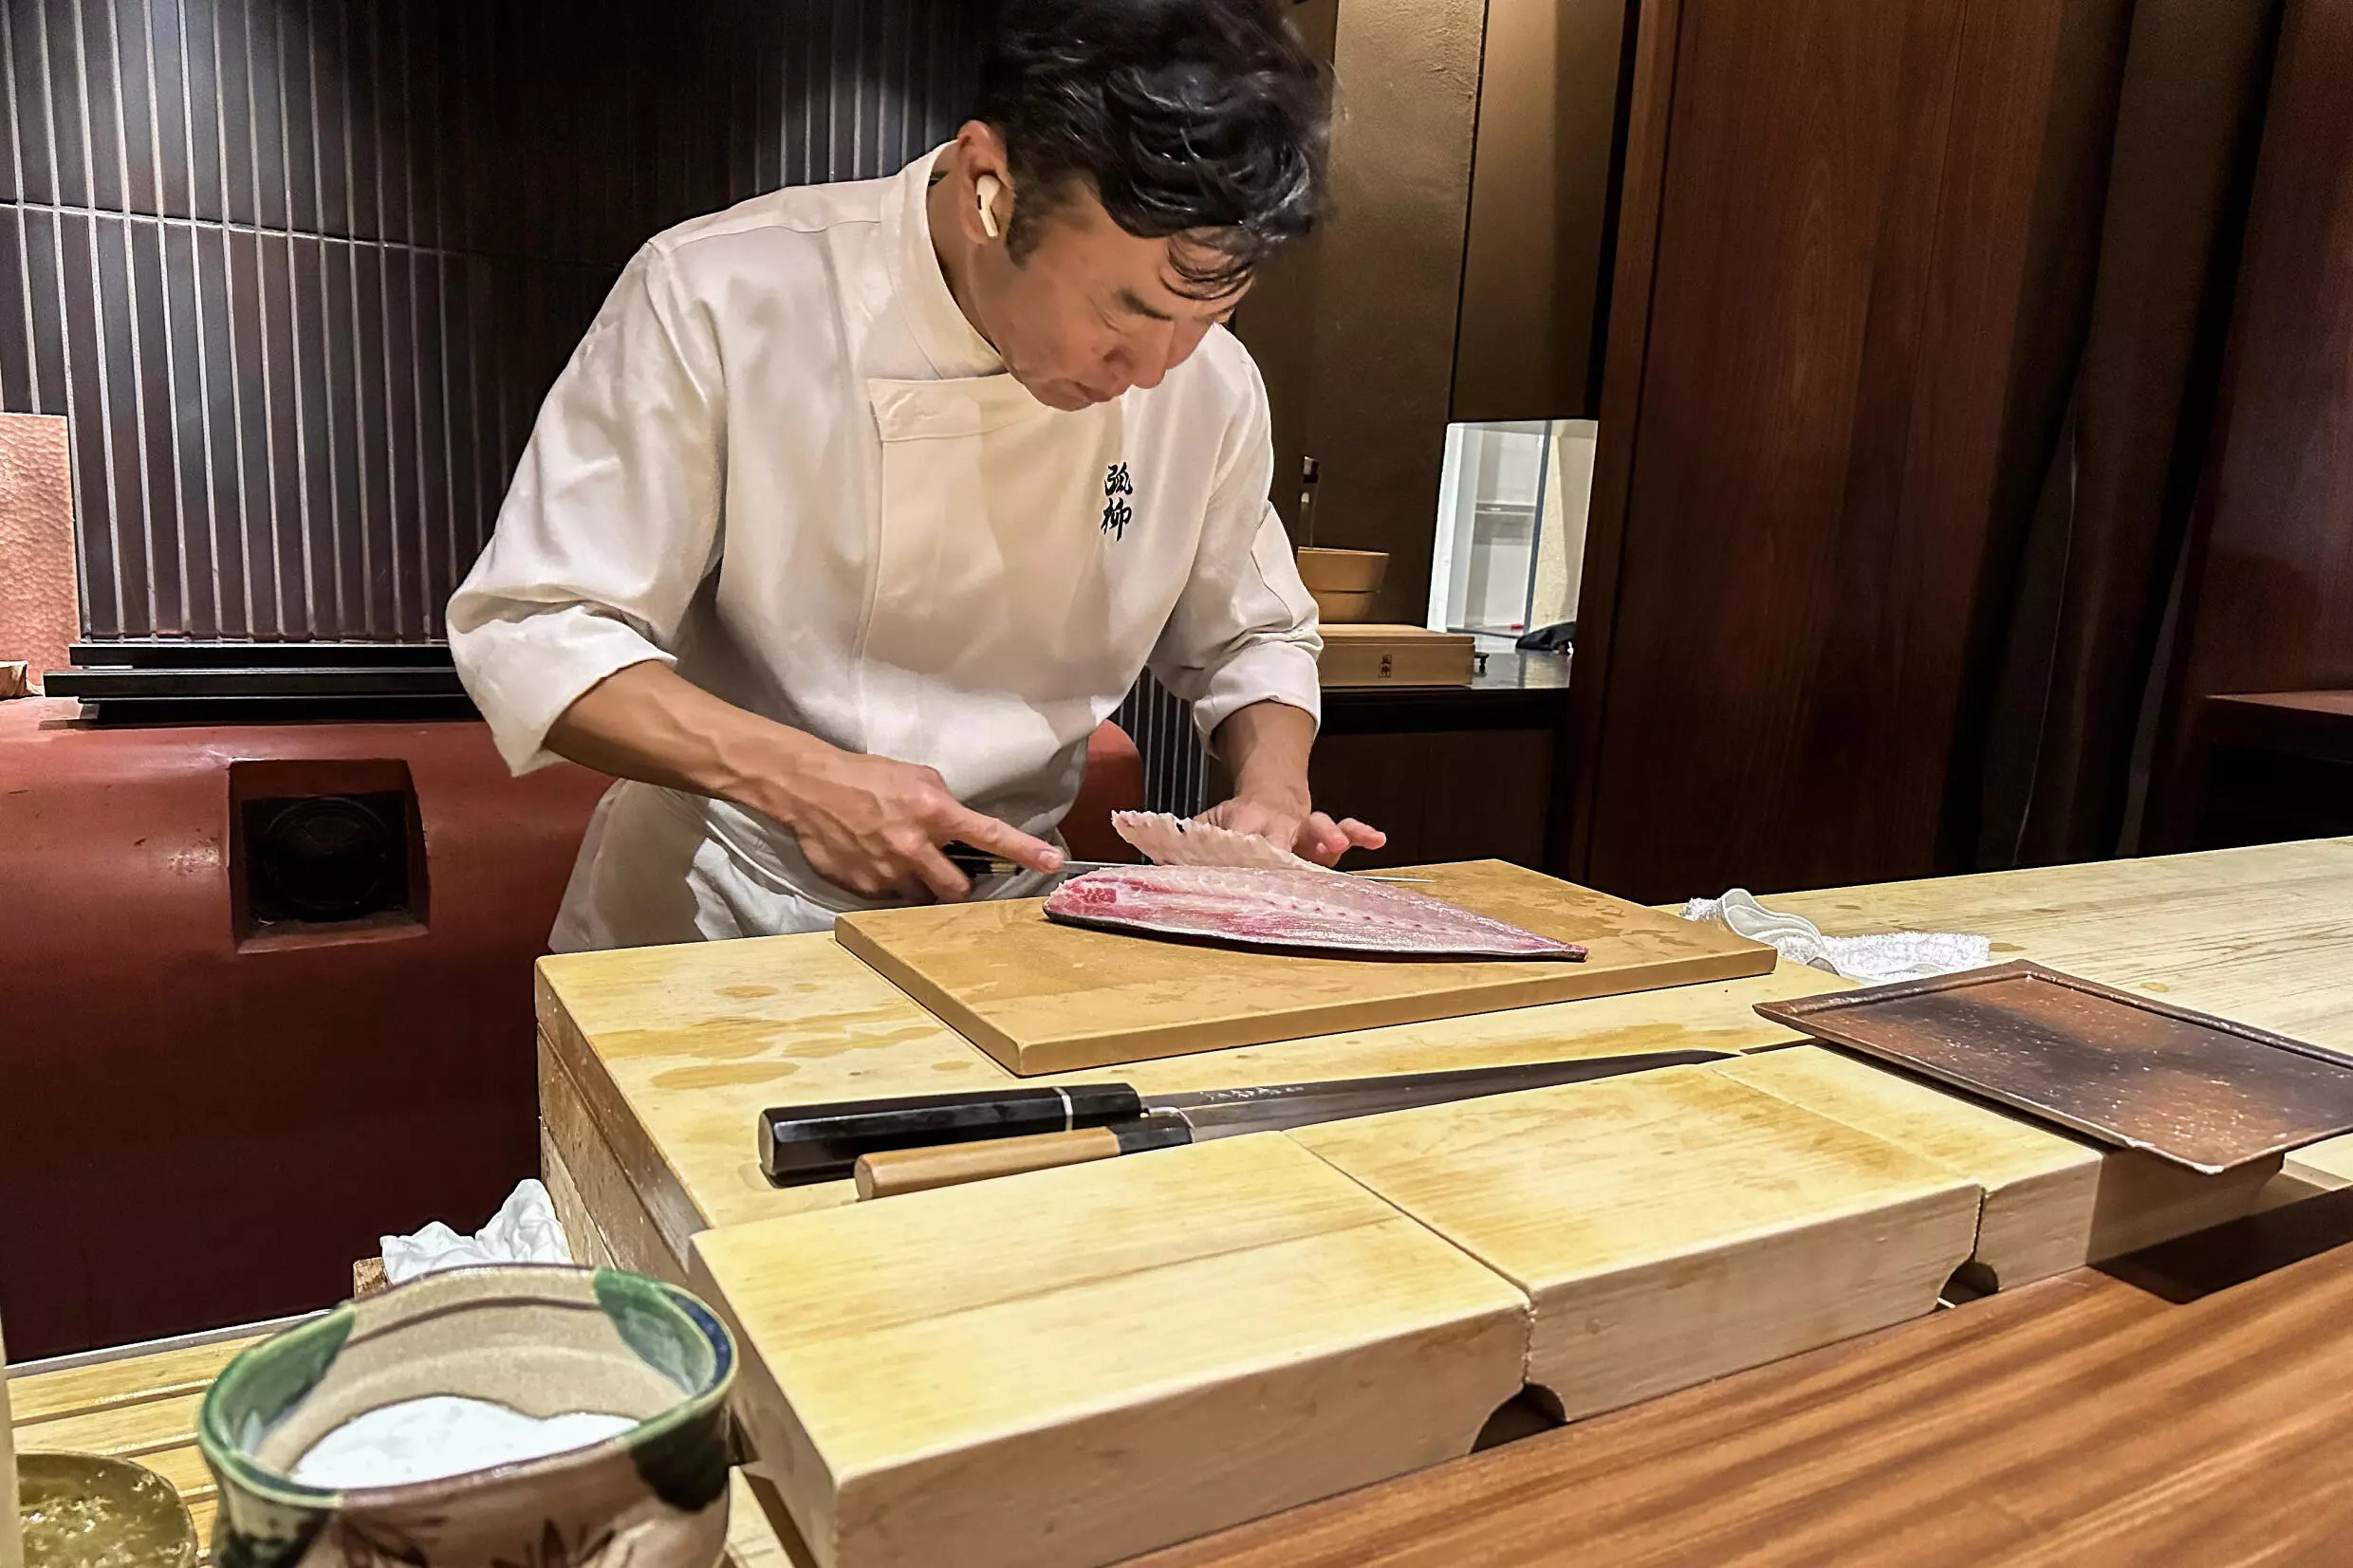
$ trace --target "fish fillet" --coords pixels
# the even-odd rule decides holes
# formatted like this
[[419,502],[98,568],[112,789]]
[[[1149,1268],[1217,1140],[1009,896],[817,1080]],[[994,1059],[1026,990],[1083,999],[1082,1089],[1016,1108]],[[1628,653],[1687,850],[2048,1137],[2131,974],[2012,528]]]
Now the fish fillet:
[[1165,813],[1125,811],[1113,813],[1112,823],[1121,838],[1154,863],[1164,865],[1238,866],[1306,871],[1323,869],[1265,839]]
[[1045,901],[1047,917],[1066,923],[1206,940],[1237,946],[1366,953],[1405,958],[1539,958],[1580,961],[1585,950],[1395,886],[1362,881],[1319,869],[1155,865],[1109,868],[1086,874],[1063,884]]

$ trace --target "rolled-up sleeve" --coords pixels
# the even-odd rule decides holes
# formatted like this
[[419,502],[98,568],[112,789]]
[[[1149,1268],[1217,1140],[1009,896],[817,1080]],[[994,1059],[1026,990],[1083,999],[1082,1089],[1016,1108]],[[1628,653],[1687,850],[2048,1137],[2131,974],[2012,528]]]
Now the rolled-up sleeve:
[[648,661],[672,662],[679,624],[717,558],[726,458],[724,389],[716,345],[706,314],[681,302],[668,255],[649,246],[631,262],[542,407],[488,546],[448,604],[447,623],[454,663],[509,766],[519,774],[556,760],[545,746],[549,729],[577,698],[619,670]]
[[1252,366],[1246,415],[1237,421],[1191,574],[1149,663],[1164,687],[1193,704],[1195,722],[1205,738],[1242,707],[1272,699],[1300,709],[1321,721],[1317,608],[1300,580],[1288,536],[1269,499],[1272,470],[1270,427],[1264,390]]

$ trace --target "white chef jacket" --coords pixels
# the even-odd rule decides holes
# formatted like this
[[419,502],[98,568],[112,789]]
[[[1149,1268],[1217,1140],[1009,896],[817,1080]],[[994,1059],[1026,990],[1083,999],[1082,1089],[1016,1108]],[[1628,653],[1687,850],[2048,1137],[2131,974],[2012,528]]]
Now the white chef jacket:
[[[1157,386],[1076,414],[1047,410],[1015,381],[951,297],[930,239],[925,194],[935,152],[888,179],[783,190],[666,232],[636,255],[546,400],[488,547],[449,604],[448,624],[456,667],[512,769],[547,765],[546,733],[574,699],[621,668],[658,659],[719,697],[848,749],[934,766],[970,807],[1050,839],[1080,786],[1086,739],[1147,667],[1194,707],[1204,734],[1243,706],[1270,698],[1319,713],[1316,617],[1268,497],[1272,461],[1265,391],[1247,351],[1221,328]],[[777,821],[739,806],[624,781],[599,804],[551,941],[561,950],[830,928],[835,913],[873,905],[820,879]]]

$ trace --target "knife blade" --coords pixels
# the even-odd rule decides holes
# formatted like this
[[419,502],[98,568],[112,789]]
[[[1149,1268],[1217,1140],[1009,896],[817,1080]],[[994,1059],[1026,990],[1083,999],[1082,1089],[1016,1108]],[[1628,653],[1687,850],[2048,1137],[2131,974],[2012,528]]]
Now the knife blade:
[[[969,876],[1008,876],[1025,872],[1028,868],[1002,857],[997,857],[957,841],[942,847],[944,856]],[[1092,871],[1131,868],[1135,863],[1067,859],[1049,878],[1057,883]],[[1430,878],[1364,872],[1341,872],[1365,880],[1412,885],[1430,885]]]
[[1510,1092],[1654,1067],[1722,1060],[1725,1052],[1676,1051],[1145,1096],[1122,1081],[1035,1086],[772,1108],[760,1113],[756,1130],[761,1167],[772,1184],[798,1185],[850,1176],[858,1159],[867,1154],[1144,1123],[1166,1136],[1180,1129],[1186,1141],[1288,1128],[1488,1094]]
[[876,1151],[861,1156],[852,1168],[861,1199],[881,1197],[1259,1132],[1279,1131],[1392,1111],[1726,1059],[1729,1053],[1693,1050],[1650,1053],[1356,1079],[1224,1089],[1140,1098],[1143,1111],[1135,1117],[1094,1127],[944,1146]]

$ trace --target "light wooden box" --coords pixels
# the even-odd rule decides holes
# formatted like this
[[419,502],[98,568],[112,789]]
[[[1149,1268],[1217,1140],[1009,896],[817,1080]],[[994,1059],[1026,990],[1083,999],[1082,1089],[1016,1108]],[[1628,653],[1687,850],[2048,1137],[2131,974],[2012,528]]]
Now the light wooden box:
[[1985,1272],[1972,1283],[1980,1290],[2022,1285],[2251,1213],[2266,1203],[2283,1164],[2277,1157],[2217,1175],[2203,1175],[2138,1152],[2095,1146],[1837,1050],[1808,1044],[1714,1064],[1713,1071],[1885,1139],[1978,1185],[1984,1196],[1973,1259]]
[[737,1401],[755,1455],[747,1471],[779,1498],[820,1568],[1087,1568],[1467,1453],[1490,1414],[1520,1391],[1529,1333],[1526,1298],[1510,1283],[1280,1134],[1262,1134],[703,1232],[695,1242],[692,1282],[728,1319],[747,1352]]
[[822,1568],[891,1568],[922,1563],[1088,1568],[1464,1453],[1488,1416],[1526,1382],[1578,1419],[1927,1314],[1957,1269],[1973,1258],[2012,1284],[2259,1207],[2268,1171],[2191,1181],[2052,1134],[1840,1053],[1800,1045],[1730,1061],[1299,1129],[705,1231],[694,1240],[690,1281],[729,1318],[747,1352],[739,1404],[756,1454],[750,1472]]
[[1534,1305],[1528,1381],[1548,1392],[1568,1419],[1590,1415],[1933,1311],[1947,1278],[1971,1256],[1980,1196],[1976,1185],[1905,1150],[1695,1065],[1300,1129],[1290,1135],[1520,1285]]
[[1320,629],[1325,643],[1318,667],[1323,687],[1466,686],[1472,682],[1475,663],[1475,639],[1468,634],[1441,633],[1412,626],[1374,623],[1325,623]]

